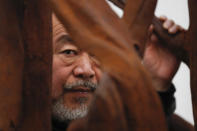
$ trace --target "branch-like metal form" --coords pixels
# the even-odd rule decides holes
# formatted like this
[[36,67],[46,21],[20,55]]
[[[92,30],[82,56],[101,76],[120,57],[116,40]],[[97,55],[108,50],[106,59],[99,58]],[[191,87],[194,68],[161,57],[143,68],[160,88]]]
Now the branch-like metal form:
[[24,16],[22,25],[24,48],[25,53],[24,62],[24,66],[23,89],[23,115],[20,130],[23,131],[33,131],[37,130],[44,131],[51,131],[51,113],[50,108],[51,104],[51,92],[50,92],[52,77],[52,31],[51,26],[52,24],[51,11],[46,0],[24,0],[24,9],[23,16]]
[[[52,6],[55,12],[66,28],[77,45],[82,49],[96,56],[101,62],[103,69],[108,75],[104,77],[98,90],[97,90],[88,115],[83,119],[73,122],[68,130],[152,130],[166,130],[166,124],[159,99],[152,85],[148,75],[142,66],[140,61],[137,56],[133,47],[139,47],[140,54],[143,54],[144,44],[146,37],[146,31],[151,22],[156,2],[156,0],[128,0],[126,5],[122,2],[118,0],[114,0],[115,3],[125,10],[123,20],[120,20],[107,5],[104,0],[81,0],[80,2],[75,0],[50,0]],[[0,130],[9,130],[13,129],[24,130],[51,130],[50,125],[50,93],[51,79],[52,46],[51,41],[51,13],[46,1],[30,0],[23,1],[23,0],[14,1],[8,0],[4,1],[0,0],[0,17],[2,24],[0,24],[0,60],[1,69],[0,82],[3,88],[0,88],[0,113]],[[181,55],[180,59],[184,60],[190,66],[192,78],[192,95],[195,119],[195,124],[197,120],[196,114],[197,102],[196,85],[197,87],[197,70],[195,69],[197,65],[196,52],[197,21],[195,12],[197,4],[196,0],[190,0],[190,7],[191,25],[188,33],[177,35],[174,40],[163,31],[156,27],[161,38],[166,39],[170,41],[168,45],[172,50],[178,49]],[[160,23],[155,20],[155,25]]]
[[[189,10],[190,22],[190,26],[188,31],[179,33],[174,35],[169,35],[166,30],[165,31],[162,27],[162,24],[158,19],[154,17],[153,19],[153,23],[155,27],[155,32],[160,38],[168,49],[172,51],[171,52],[175,54],[175,56],[186,63],[190,69],[191,77],[191,85],[193,109],[194,116],[195,128],[197,130],[197,84],[197,45],[196,47],[197,39],[197,1],[195,0],[188,0],[189,4]],[[125,8],[125,5],[123,1],[119,2],[115,0],[110,0],[118,6],[123,9]]]
[[[189,0],[189,5],[190,21],[190,25],[189,32],[190,40],[189,44],[190,48],[189,48],[190,50],[188,51],[190,64],[189,67],[190,67],[191,79],[191,84],[192,100],[193,108],[194,118],[195,126],[195,130],[197,130],[197,43],[197,12],[197,1],[195,0]],[[187,42],[186,44],[188,44]]]
[[140,53],[142,56],[143,54],[145,45],[144,44],[147,38],[147,31],[149,27],[152,22],[153,17],[156,4],[156,1],[154,0],[141,0],[137,1],[133,0],[109,0],[123,10],[124,12],[123,18],[122,18],[128,27],[131,33],[130,35],[133,39],[135,41],[135,45]]
[[133,0],[127,0],[126,4],[124,8],[124,13],[123,18],[122,18],[127,25],[131,33],[131,38],[136,41],[136,46],[138,46],[138,50],[139,50],[141,54],[143,54],[145,46],[145,43],[148,37],[147,32],[149,31],[147,31],[149,27],[152,22],[153,16],[154,16],[154,12],[157,0],[137,0],[139,1]]
[[174,35],[170,35],[167,30],[163,29],[161,21],[155,17],[153,19],[154,31],[160,39],[161,40],[163,45],[164,45],[172,51],[170,52],[173,52],[176,56],[178,58],[181,60],[183,60],[187,65],[189,62],[189,58],[188,54],[189,55],[187,51],[191,49],[188,48],[190,48],[189,44],[186,43],[189,43],[189,39],[186,37],[189,37],[188,32],[183,31]]
[[21,111],[22,103],[22,91],[23,71],[24,63],[23,61],[24,57],[24,53],[21,36],[21,31],[19,27],[20,20],[19,16],[20,12],[20,4],[19,0],[18,3],[11,0],[0,0],[0,130],[12,130],[16,129],[16,125],[19,124],[20,120]]
[[[140,61],[134,51],[133,46],[137,42],[131,37],[130,32],[124,22],[118,18],[103,0],[82,0],[79,2],[75,0],[51,0],[52,6],[56,14],[68,31],[72,38],[79,47],[84,50],[95,55],[101,62],[104,69],[116,82],[116,87],[117,91],[111,91],[119,94],[122,104],[122,107],[120,103],[119,109],[123,108],[124,117],[120,119],[126,119],[126,124],[121,125],[123,125],[122,129],[137,130],[147,129],[147,127],[151,130],[166,130],[165,122],[160,103],[156,93],[152,87],[151,81],[148,76],[146,72],[143,68]],[[94,113],[85,119],[84,125],[86,125],[86,129],[93,129],[88,126],[95,125],[91,127],[101,127],[93,130],[100,130],[104,129],[108,126],[106,122],[107,116],[99,117],[93,117],[99,121],[88,121],[92,116],[96,115],[95,109],[92,111]],[[97,105],[102,101],[96,100],[95,106],[101,108],[103,104]],[[113,95],[107,95],[102,99],[110,100]],[[100,91],[100,98],[108,91]],[[108,122],[113,122],[117,120],[112,117]],[[108,106],[108,110],[105,111],[110,111],[109,109],[113,109],[114,106]],[[109,126],[110,129],[114,129],[113,126]],[[103,114],[110,113],[110,112],[106,112]],[[139,13],[143,15],[143,12]],[[128,127],[124,128],[125,125]],[[115,98],[119,99],[119,97]]]
[[50,96],[50,92],[52,68],[52,50],[51,19],[51,14],[50,9],[46,1],[32,0],[14,0],[0,0],[0,86],[0,131],[10,131],[14,130],[27,131],[45,130],[47,131],[51,130],[50,126],[51,124],[50,103],[51,101]]
[[[100,82],[100,86],[94,95],[94,99],[91,106],[87,117],[78,120],[74,123],[71,123],[71,124],[68,130],[70,131],[75,130],[95,130],[97,131],[105,129],[106,130],[110,130],[117,131],[121,130],[125,131],[129,130],[126,116],[125,115],[124,106],[121,100],[121,97],[117,88],[117,86],[112,79],[111,79],[105,74],[103,77],[102,81]],[[134,125],[133,128],[134,130]]]

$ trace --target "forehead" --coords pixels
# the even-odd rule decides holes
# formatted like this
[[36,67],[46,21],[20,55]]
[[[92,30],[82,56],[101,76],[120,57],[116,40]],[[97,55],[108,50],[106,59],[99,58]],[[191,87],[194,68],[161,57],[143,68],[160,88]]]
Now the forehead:
[[52,21],[53,37],[53,49],[54,53],[57,49],[60,49],[66,46],[67,47],[71,46],[73,49],[73,47],[77,48],[70,36],[68,35],[67,31],[61,23],[57,18],[53,12],[52,17]]
[[59,20],[57,18],[53,12],[52,17],[52,23],[53,39],[53,49],[56,50],[56,48],[60,46],[64,46],[65,44],[69,42],[70,44],[71,39],[68,34],[66,30]]
[[53,13],[52,16],[52,25],[53,31],[53,35],[55,35],[55,36],[62,33],[68,35],[68,34],[65,28],[64,27]]

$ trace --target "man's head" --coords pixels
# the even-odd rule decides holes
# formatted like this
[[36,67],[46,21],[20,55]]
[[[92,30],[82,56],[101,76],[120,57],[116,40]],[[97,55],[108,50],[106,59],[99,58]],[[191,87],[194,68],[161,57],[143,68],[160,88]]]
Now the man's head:
[[67,121],[79,118],[85,116],[87,113],[88,108],[94,91],[97,87],[99,81],[101,77],[101,72],[98,61],[87,53],[81,50],[75,46],[73,41],[68,34],[66,30],[63,26],[57,19],[54,14],[52,17],[53,27],[53,74],[52,89],[53,107],[52,111],[53,119],[59,120],[60,122]]

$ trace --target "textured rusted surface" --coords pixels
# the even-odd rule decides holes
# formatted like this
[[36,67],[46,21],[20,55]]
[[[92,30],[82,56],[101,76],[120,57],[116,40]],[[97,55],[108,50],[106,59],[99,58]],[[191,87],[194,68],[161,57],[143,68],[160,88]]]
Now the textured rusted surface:
[[[89,117],[84,118],[85,129],[104,130],[107,126],[109,130],[116,130],[113,126],[108,127],[108,123],[112,123],[118,118],[111,118],[108,122],[104,121],[109,119],[109,116],[103,114],[111,114],[111,111],[115,110],[115,116],[120,117],[117,114],[122,112],[124,114],[121,119],[125,120],[125,123],[121,125],[118,129],[129,130],[166,130],[164,117],[159,100],[152,86],[151,81],[146,73],[133,49],[133,45],[137,42],[132,38],[128,29],[124,22],[118,18],[103,0],[90,0],[92,1],[83,0],[79,2],[74,0],[51,0],[53,9],[58,17],[62,22],[78,46],[92,54],[96,55],[101,62],[104,69],[116,82],[115,87],[98,92],[96,101],[90,110],[93,111]],[[105,112],[101,109],[103,105],[108,105]],[[99,114],[94,106],[98,107],[101,110]],[[116,111],[115,105],[109,105],[110,104],[117,103],[118,107]],[[113,95],[103,95],[110,93],[111,90]],[[118,105],[117,98],[122,104]],[[77,127],[77,123],[76,125],[71,127]],[[96,125],[91,127],[91,124]],[[150,22],[146,21],[148,25]]]
[[[134,42],[135,40],[135,44],[137,48],[141,55],[143,55],[145,45],[144,44],[147,38],[147,30],[151,23],[154,15],[154,12],[156,4],[156,0],[137,0],[139,1],[131,0],[108,0],[110,1],[123,10],[123,20],[126,24],[131,33],[129,34],[133,39]],[[162,29],[162,26],[161,27]]]
[[162,28],[162,24],[161,21],[159,21],[155,16],[153,19],[153,23],[155,28],[154,30],[155,32],[158,36],[163,42],[163,44],[167,44],[165,46],[169,48],[178,58],[182,60],[187,64],[189,64],[189,55],[187,49],[188,51],[190,47],[188,43],[189,43],[189,36],[188,32],[183,32],[172,35],[169,34],[167,30],[165,30]]
[[23,27],[24,48],[25,52],[24,65],[23,94],[23,118],[21,124],[21,130],[26,131],[37,131],[35,130],[43,131],[47,131],[51,130],[50,123],[51,123],[50,106],[51,99],[50,98],[51,77],[52,69],[52,46],[51,23],[51,13],[46,1],[44,0],[25,0],[25,5]]
[[135,42],[137,47],[140,52],[140,54],[143,54],[146,40],[148,38],[147,35],[148,31],[147,31],[149,27],[152,22],[152,19],[154,15],[154,12],[157,0],[127,0],[127,2],[124,8],[124,13],[123,18],[122,18],[128,27],[131,33],[130,32],[131,37]]
[[50,114],[50,92],[51,80],[52,52],[51,19],[51,13],[45,1],[33,0],[15,0],[17,1],[9,0],[1,0],[0,3],[0,86],[1,84],[0,93],[0,130],[3,131],[15,130],[34,131],[38,130],[41,131],[47,130],[47,131],[51,130],[50,126],[51,121]]
[[118,92],[117,85],[115,85],[114,81],[110,80],[110,78],[105,75],[102,80],[100,86],[95,94],[95,97],[93,101],[94,104],[92,104],[89,112],[88,117],[78,120],[74,123],[73,122],[68,130],[77,130],[81,129],[86,130],[111,130],[115,131],[122,130],[128,130],[127,116],[125,115],[123,103],[122,103],[120,94]]
[[189,5],[190,19],[190,23],[189,34],[191,38],[190,39],[190,49],[188,53],[190,56],[189,60],[190,62],[190,66],[189,64],[191,76],[191,84],[192,100],[193,108],[194,118],[195,126],[195,130],[197,130],[197,12],[197,1],[195,0],[189,0]]
[[[55,12],[64,25],[75,42],[81,49],[85,50],[94,55],[101,61],[103,70],[107,73],[101,82],[100,87],[96,92],[88,115],[84,118],[71,123],[69,130],[152,130],[166,130],[166,124],[159,99],[155,91],[152,86],[150,78],[142,66],[135,52],[133,47],[139,46],[140,54],[143,54],[144,43],[146,39],[146,31],[152,20],[155,6],[157,0],[127,0],[127,4],[118,0],[110,0],[124,9],[125,12],[122,20],[118,18],[103,0],[81,0],[80,2],[75,0],[50,0],[52,6]],[[0,130],[21,130],[25,131],[44,130],[48,131],[51,130],[50,123],[51,119],[50,108],[50,100],[52,50],[51,37],[51,13],[46,1],[32,0],[19,1],[5,0],[0,0],[0,33],[0,82],[1,86],[0,91]],[[191,82],[193,107],[196,124],[197,120],[197,93],[196,87],[197,85],[197,58],[197,48],[196,44],[197,40],[197,16],[196,12],[197,0],[189,0],[191,24],[188,32],[171,36],[167,35],[165,31],[161,29],[161,23],[154,18],[153,21],[156,28],[156,33],[165,41],[169,41],[167,47],[174,51],[179,58],[187,63],[191,70]]]
[[14,2],[11,0],[0,0],[0,130],[5,131],[14,130],[17,125],[19,122],[20,115],[22,102],[22,89],[23,71],[23,67],[24,63],[23,60],[24,58],[22,40],[21,42],[21,37],[19,25],[20,4],[19,0],[18,2]]

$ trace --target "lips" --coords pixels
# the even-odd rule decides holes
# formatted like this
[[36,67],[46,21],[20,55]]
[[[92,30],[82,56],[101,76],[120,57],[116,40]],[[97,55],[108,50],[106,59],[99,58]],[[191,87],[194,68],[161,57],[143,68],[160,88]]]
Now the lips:
[[64,91],[67,92],[83,92],[86,93],[84,92],[90,93],[94,91],[94,89],[86,87],[80,86],[76,87],[74,87],[70,89],[65,89],[64,87]]

